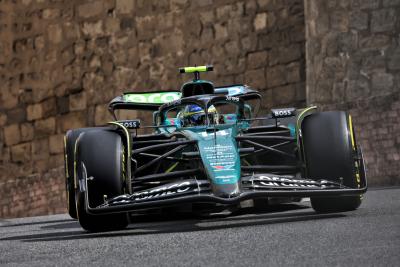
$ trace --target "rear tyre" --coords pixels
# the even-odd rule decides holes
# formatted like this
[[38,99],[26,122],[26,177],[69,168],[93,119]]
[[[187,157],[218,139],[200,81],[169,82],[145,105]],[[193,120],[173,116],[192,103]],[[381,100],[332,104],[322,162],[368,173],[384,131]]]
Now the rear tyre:
[[85,183],[86,177],[92,178],[87,181],[88,199],[88,203],[85,197],[85,193],[78,190],[76,197],[78,221],[83,228],[91,232],[107,231],[124,229],[128,224],[128,217],[126,213],[119,213],[103,215],[93,215],[88,213],[86,209],[87,205],[93,208],[104,203],[104,198],[111,198],[115,196],[123,194],[124,180],[123,176],[124,154],[124,147],[121,138],[117,133],[105,130],[95,130],[81,134],[77,142],[77,163],[76,170],[79,183]]
[[[303,144],[308,177],[315,180],[322,179],[338,182],[343,182],[343,185],[353,188],[360,187],[360,174],[356,164],[357,147],[355,141],[351,123],[348,115],[344,112],[332,111],[312,114],[303,120],[302,127]],[[338,212],[355,210],[361,205],[361,196],[343,196],[341,197],[312,197],[311,200],[312,207],[318,212]]]

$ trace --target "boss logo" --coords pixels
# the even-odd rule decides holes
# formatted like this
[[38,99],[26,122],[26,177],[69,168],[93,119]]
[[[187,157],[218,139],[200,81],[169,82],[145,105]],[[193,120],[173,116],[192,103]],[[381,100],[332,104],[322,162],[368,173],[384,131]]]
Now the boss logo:
[[119,121],[119,123],[123,125],[125,127],[129,129],[136,129],[140,128],[140,120],[125,120],[123,121]]
[[274,118],[278,118],[285,117],[294,116],[295,114],[296,109],[294,108],[288,108],[284,109],[272,109],[272,115]]

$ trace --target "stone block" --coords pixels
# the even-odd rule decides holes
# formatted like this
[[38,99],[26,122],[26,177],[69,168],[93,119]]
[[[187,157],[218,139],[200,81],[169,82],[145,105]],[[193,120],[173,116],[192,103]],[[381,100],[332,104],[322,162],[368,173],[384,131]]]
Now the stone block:
[[189,4],[189,1],[187,0],[171,0],[170,3],[170,7],[172,11],[175,11],[183,9]]
[[67,96],[63,96],[61,97],[57,97],[56,99],[57,113],[62,114],[68,113],[69,111],[69,97]]
[[32,123],[23,123],[20,125],[21,135],[21,141],[31,141],[34,137],[34,128]]
[[244,6],[245,14],[246,16],[251,15],[251,16],[255,14],[257,10],[257,2],[254,0],[247,0],[249,1],[245,1],[245,8]]
[[4,139],[5,143],[7,146],[11,146],[17,144],[21,141],[21,134],[19,124],[13,124],[4,127]]
[[289,32],[290,41],[293,42],[305,42],[306,39],[305,34],[305,29],[304,25],[295,25]]
[[217,23],[217,24],[214,25],[215,37],[216,40],[226,39],[228,36],[228,32],[226,26]]
[[286,84],[286,70],[285,66],[281,65],[276,65],[278,66],[268,67],[266,71],[267,83],[267,88],[270,88]]
[[251,52],[255,50],[256,50],[257,46],[257,36],[255,34],[251,34],[241,39],[241,41],[242,49],[246,51]]
[[105,22],[105,30],[107,34],[113,34],[117,33],[120,29],[120,25],[121,21],[117,18],[112,18],[108,17]]
[[52,97],[40,103],[40,105],[43,107],[41,108],[43,112],[43,117],[47,117],[56,115],[57,111],[56,97]]
[[400,0],[383,0],[383,6],[386,7],[395,7],[395,6],[399,7],[400,5]]
[[60,15],[60,11],[59,9],[51,8],[46,8],[48,9],[44,9],[42,13],[42,17],[45,19],[55,19],[59,17]]
[[[32,160],[36,161],[35,166],[38,160],[47,160],[49,156],[49,142],[48,138],[43,138],[41,139],[37,139],[32,142]],[[45,164],[44,168],[46,166]]]
[[296,100],[296,87],[293,85],[288,85],[284,86],[278,87],[268,90],[272,90],[273,100],[274,100],[274,104],[280,106],[292,103]]
[[4,108],[5,109],[11,109],[17,106],[18,104],[18,98],[12,93],[12,89],[10,88],[8,88],[3,85],[2,85],[0,97],[0,107]]
[[330,15],[330,21],[331,29],[336,30],[342,32],[347,32],[349,29],[349,17],[348,13],[342,11],[338,11],[331,14]]
[[261,69],[250,70],[245,72],[245,83],[248,84],[256,89],[261,90],[265,89],[266,87],[266,80],[264,68],[259,68]]
[[350,13],[350,21],[349,23],[351,28],[358,30],[366,30],[368,27],[368,13],[357,10]]
[[379,72],[377,73],[373,73],[372,76],[372,90],[374,90],[382,92],[390,92],[394,84],[394,80],[393,75],[389,73]]
[[379,7],[379,0],[352,0],[353,2],[353,6],[355,7],[359,7],[361,9],[375,9]]
[[[295,83],[303,81],[305,76],[304,71],[305,66],[304,66],[298,62],[293,62],[286,66],[286,71],[285,69],[286,75],[286,81],[289,83]],[[267,78],[268,80],[268,76],[267,74]]]
[[262,51],[258,52],[250,53],[247,55],[246,65],[248,69],[255,69],[269,65],[268,64],[268,55],[267,51]]
[[55,133],[56,129],[56,121],[55,117],[51,117],[49,118],[35,121],[34,125],[35,131],[35,136],[38,137],[47,136]]
[[[36,103],[41,101],[54,95],[53,87],[52,89],[49,85],[48,87],[47,81],[48,83],[50,79],[50,77],[43,77],[44,82],[43,82],[45,85],[47,87],[41,87],[35,88],[32,90],[33,102],[35,102]],[[46,83],[44,83],[45,81]]]
[[241,52],[240,48],[239,47],[238,41],[234,40],[236,41],[230,41],[226,43],[225,44],[224,46],[226,51],[230,58],[231,57],[238,57]]
[[281,63],[287,63],[298,60],[301,58],[304,50],[304,48],[302,45],[298,44],[293,44],[288,46],[279,48],[279,60],[277,60]]
[[[356,101],[356,100],[368,97],[368,95],[370,95],[371,90],[369,81],[365,78],[361,78],[357,80],[352,80],[348,81],[348,83],[344,92],[346,100],[349,101]],[[335,95],[333,95],[332,98],[335,98]]]
[[84,41],[80,40],[81,41],[78,41],[73,44],[74,48],[74,52],[76,55],[80,55],[84,52],[86,47],[86,43]]
[[0,127],[4,126],[6,124],[7,120],[7,115],[2,113],[0,113]]
[[86,113],[83,111],[77,111],[75,112],[71,112],[67,114],[60,116],[57,121],[57,132],[61,133],[65,133],[67,130],[85,127],[86,125]]
[[104,21],[100,20],[96,22],[84,22],[82,29],[83,34],[84,34],[91,37],[96,37],[100,35],[103,35],[104,32],[103,27],[103,22]]
[[50,154],[59,154],[64,152],[64,134],[60,134],[56,135],[53,135],[49,137],[49,150]]
[[214,12],[214,10],[207,10],[209,11],[202,12],[198,15],[200,15],[200,20],[202,24],[202,25],[206,26],[209,25],[213,25],[215,21]]
[[211,27],[205,27],[207,28],[203,28],[201,35],[201,41],[204,47],[206,47],[212,45],[213,39],[214,39],[214,35],[213,31]]
[[11,160],[16,163],[25,163],[31,160],[31,143],[23,143],[11,147]]
[[392,52],[390,57],[388,61],[388,67],[390,70],[394,70],[399,71],[400,69],[400,47],[399,47],[394,51]]
[[225,5],[216,8],[216,16],[218,19],[223,21],[228,19],[231,11],[232,9],[232,5]]
[[253,24],[255,31],[260,31],[264,30],[267,26],[267,13],[260,13],[258,14],[257,14],[253,22]]
[[279,1],[269,0],[257,0],[257,4],[259,8],[259,9],[264,10],[274,10],[278,8],[279,6],[277,2]]
[[396,17],[398,14],[396,9],[388,8],[384,9],[377,10],[372,12],[371,27],[371,31],[374,32],[379,32],[392,31],[395,29]]
[[80,38],[80,28],[78,24],[71,22],[68,21],[63,23],[63,27],[64,37],[68,40],[74,40],[74,41]]
[[9,110],[6,112],[7,116],[7,119],[9,123],[20,123],[25,121],[26,119],[26,109],[21,107],[22,108],[16,108]]
[[69,110],[71,111],[75,111],[82,110],[86,109],[87,105],[86,93],[85,92],[81,92],[81,93],[69,95]]
[[116,9],[117,13],[122,14],[132,14],[135,8],[135,1],[129,0],[116,0]]
[[134,19],[132,18],[122,18],[120,24],[120,28],[123,30],[130,30],[134,28]]
[[77,11],[79,17],[84,18],[88,18],[98,16],[105,12],[103,2],[105,1],[93,1],[95,2],[91,2],[79,5],[77,8],[78,13]]
[[108,122],[112,120],[112,117],[108,110],[107,106],[102,104],[101,105],[97,105],[95,109],[95,112],[94,117],[95,115],[94,121],[96,126],[104,125]]
[[63,38],[63,34],[61,25],[57,24],[52,24],[54,25],[49,25],[47,28],[47,33],[49,42],[55,44],[60,44]]
[[31,121],[42,118],[43,116],[43,108],[41,104],[34,104],[32,105],[28,105],[27,108],[27,117],[28,121]]

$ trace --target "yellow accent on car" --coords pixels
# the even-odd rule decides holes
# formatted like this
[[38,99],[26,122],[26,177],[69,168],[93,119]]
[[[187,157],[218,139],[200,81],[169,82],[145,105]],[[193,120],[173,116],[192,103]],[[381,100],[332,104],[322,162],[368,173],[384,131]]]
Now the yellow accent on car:
[[243,159],[243,162],[248,166],[252,165],[245,159]]
[[64,136],[64,147],[65,161],[66,165],[65,163],[65,173],[67,179],[69,177],[68,166],[68,161],[67,146],[66,136]]
[[304,115],[305,114],[309,111],[313,109],[315,109],[318,107],[316,106],[313,106],[309,107],[303,110],[299,115],[297,121],[297,129],[301,129],[300,128],[301,125],[300,125],[302,118]]
[[207,66],[198,66],[194,67],[185,67],[184,70],[185,73],[202,72],[206,72],[207,70]]
[[349,120],[348,120],[350,132],[351,141],[353,150],[355,150],[355,143],[353,129],[352,118],[350,114],[349,116]]
[[174,163],[171,167],[166,170],[166,173],[168,173],[172,171],[174,168],[175,170],[175,168],[179,163],[180,162],[175,162],[177,163]]
[[128,192],[131,193],[131,182],[129,178],[130,176],[130,163],[131,153],[132,151],[131,146],[130,135],[128,130],[125,126],[120,123],[116,122],[108,122],[108,124],[117,125],[115,126],[121,127],[124,131],[126,136],[127,142],[127,146],[128,160],[127,162],[128,168],[126,168],[128,175],[129,176],[125,177],[125,182],[127,186]]
[[[301,121],[302,123],[303,117],[304,115],[311,110],[315,109],[318,107],[316,106],[312,106],[310,107],[309,107],[305,109],[301,112],[297,118],[297,125],[296,130],[299,131],[301,126]],[[297,132],[297,143],[299,146],[299,132]]]
[[77,149],[77,145],[79,138],[80,137],[78,137],[75,142],[74,147],[74,188],[77,189],[77,172],[76,170],[77,166],[76,159]]

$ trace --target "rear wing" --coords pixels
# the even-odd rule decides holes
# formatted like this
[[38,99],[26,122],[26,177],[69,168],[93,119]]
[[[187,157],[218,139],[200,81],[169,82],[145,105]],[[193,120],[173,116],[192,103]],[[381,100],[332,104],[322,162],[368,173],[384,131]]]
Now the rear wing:
[[170,102],[181,98],[181,93],[178,91],[155,91],[151,92],[127,92],[120,96],[115,97],[109,104],[109,108],[110,112],[114,115],[114,111],[120,109],[143,110],[153,111],[157,111],[162,104]]
[[[183,98],[180,91],[153,91],[151,92],[127,92],[120,96],[115,97],[109,104],[109,110],[115,118],[115,110],[121,109],[140,110],[157,111],[161,105],[170,102]],[[214,93],[219,94],[230,96],[235,96],[244,97],[246,101],[247,97],[259,97],[259,93],[245,85],[229,85],[231,86],[216,87]]]

